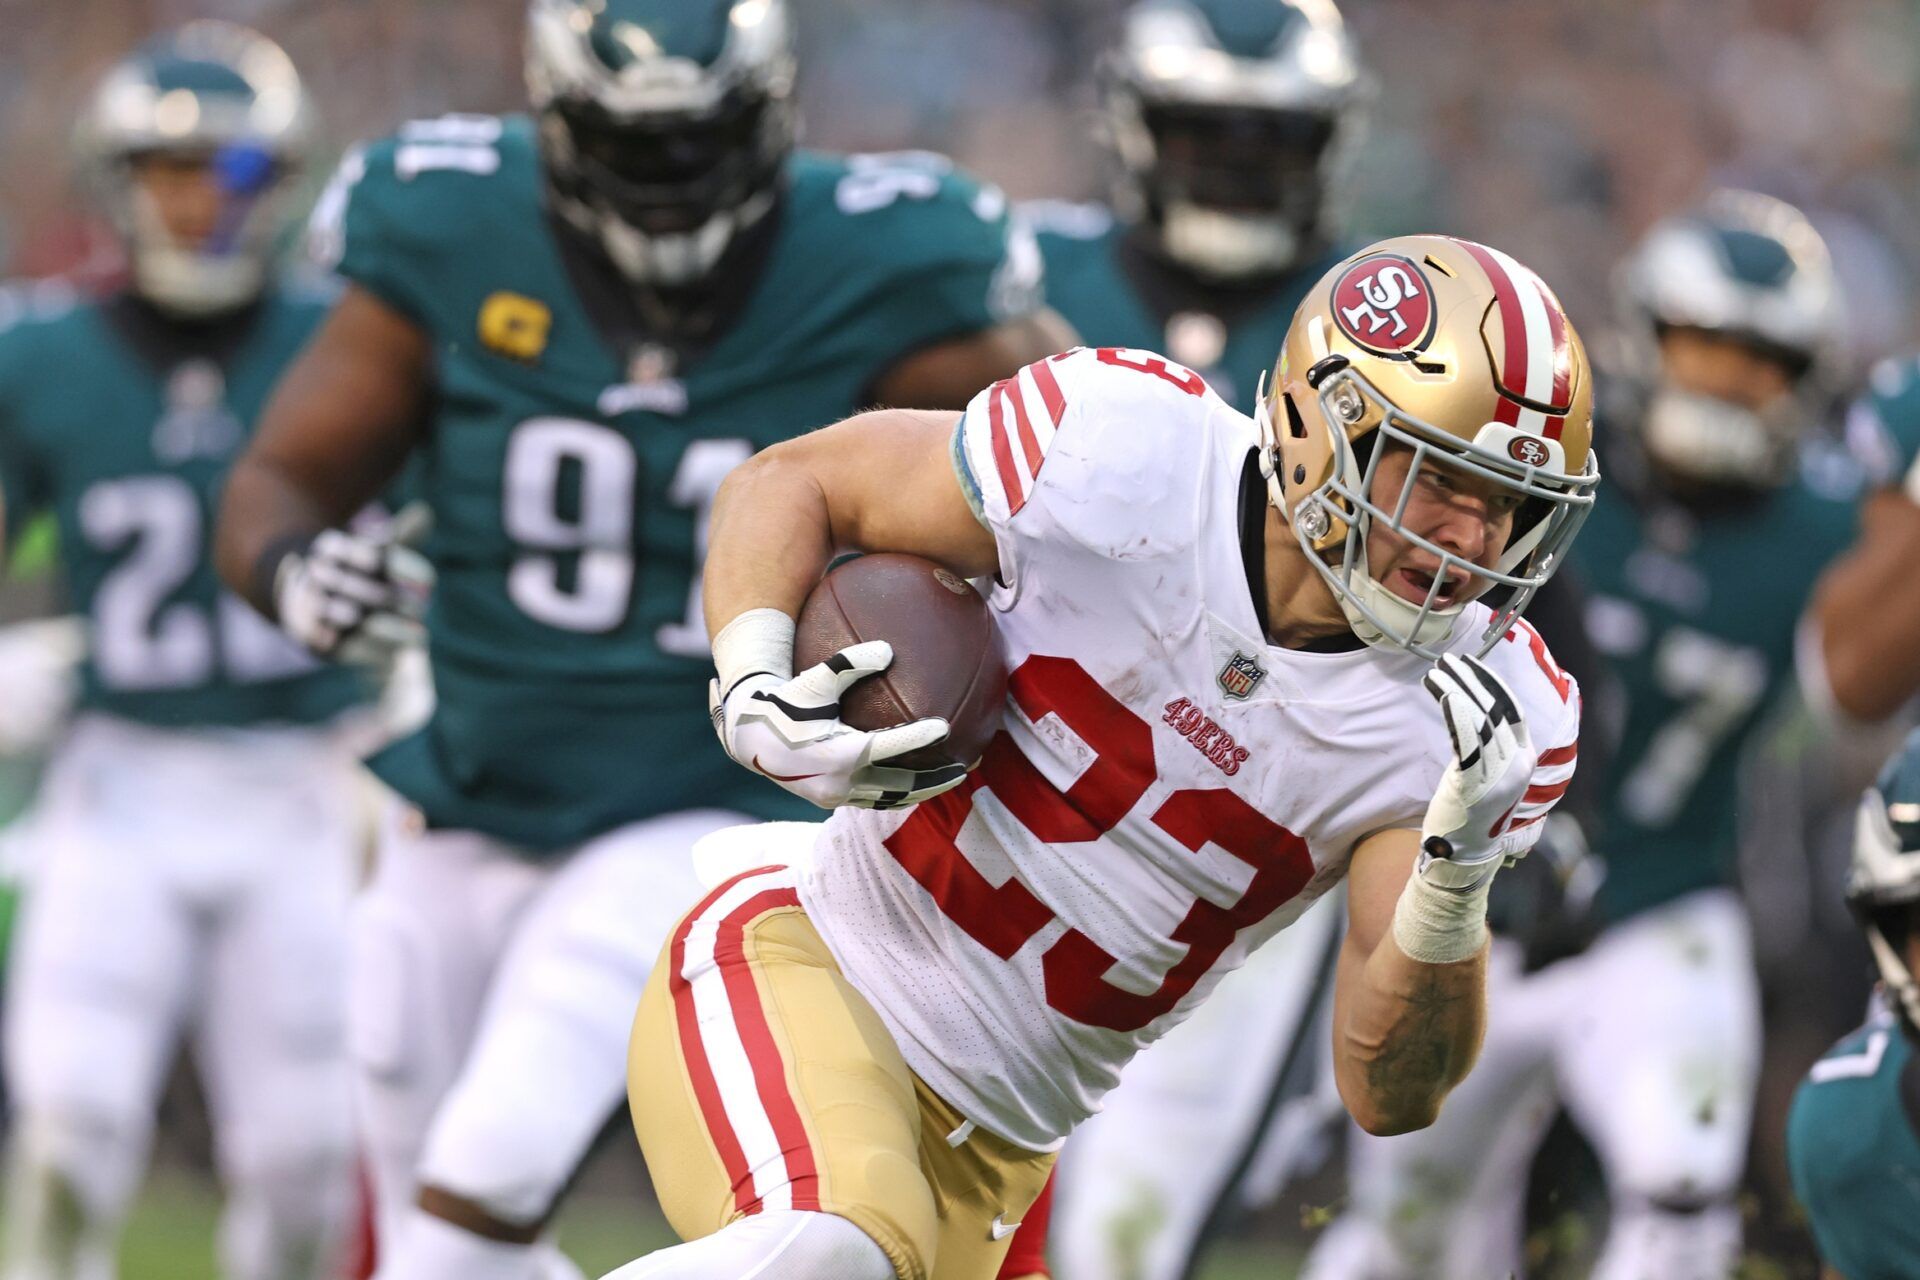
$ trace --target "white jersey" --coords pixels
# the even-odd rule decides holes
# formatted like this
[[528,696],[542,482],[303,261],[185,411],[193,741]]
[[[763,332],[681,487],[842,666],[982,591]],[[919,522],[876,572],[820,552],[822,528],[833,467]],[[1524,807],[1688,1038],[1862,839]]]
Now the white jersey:
[[[1188,371],[1145,352],[1081,349],[1034,365],[974,398],[955,434],[955,468],[999,546],[1000,576],[990,595],[1012,676],[1002,731],[965,785],[905,812],[839,810],[823,830],[800,896],[850,980],[875,1005],[916,1073],[968,1118],[1018,1144],[1049,1150],[1094,1109],[1136,1052],[1182,1020],[1220,979],[1342,877],[1355,844],[1385,829],[1418,828],[1451,751],[1437,704],[1419,685],[1430,664],[1400,651],[1300,652],[1265,643],[1242,546],[1242,512],[1264,518],[1264,487],[1248,481],[1257,428]],[[1521,624],[1485,658],[1514,690],[1542,763],[1504,838],[1510,853],[1525,851],[1572,772],[1580,700],[1535,633]],[[1462,648],[1488,624],[1487,610],[1473,604],[1455,631]]]

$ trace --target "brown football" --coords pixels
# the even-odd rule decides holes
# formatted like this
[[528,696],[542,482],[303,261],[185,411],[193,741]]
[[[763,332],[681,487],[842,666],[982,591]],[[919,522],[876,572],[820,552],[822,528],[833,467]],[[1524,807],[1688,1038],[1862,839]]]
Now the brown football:
[[931,561],[912,555],[882,552],[852,559],[831,570],[809,595],[797,623],[795,671],[824,661],[843,647],[880,639],[893,646],[892,666],[853,685],[842,699],[842,719],[855,728],[871,731],[935,715],[948,721],[951,733],[945,741],[898,758],[895,764],[920,769],[977,762],[1000,724],[1008,675],[988,603],[964,580]]

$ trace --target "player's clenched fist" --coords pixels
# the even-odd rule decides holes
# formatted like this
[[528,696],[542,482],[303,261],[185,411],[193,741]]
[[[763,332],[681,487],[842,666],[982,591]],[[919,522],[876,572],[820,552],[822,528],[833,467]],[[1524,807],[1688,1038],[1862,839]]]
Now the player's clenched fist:
[[434,575],[430,564],[391,532],[378,537],[331,528],[318,534],[304,549],[288,553],[275,569],[273,596],[280,627],[310,651],[324,658],[377,665],[390,661],[401,649],[424,643],[423,618]]
[[1478,659],[1446,654],[1422,682],[1438,702],[1453,745],[1454,758],[1443,773],[1423,823],[1418,874],[1440,888],[1463,890],[1478,887],[1501,866],[1504,851],[1498,839],[1527,788],[1538,761],[1523,718],[1507,685]]
[[956,764],[923,771],[888,765],[889,761],[946,739],[947,721],[932,717],[867,733],[843,722],[839,700],[856,681],[886,669],[893,660],[892,647],[875,640],[851,646],[792,678],[775,671],[753,671],[723,690],[718,679],[710,686],[710,711],[722,744],[734,760],[821,807],[855,806],[883,809],[917,803],[952,788],[966,776],[966,766]]

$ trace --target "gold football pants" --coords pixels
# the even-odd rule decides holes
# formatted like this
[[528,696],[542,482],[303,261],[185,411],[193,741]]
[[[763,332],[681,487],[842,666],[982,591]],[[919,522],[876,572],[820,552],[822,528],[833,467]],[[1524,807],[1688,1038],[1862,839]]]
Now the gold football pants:
[[1040,1194],[1055,1160],[972,1127],[912,1073],[876,1012],[845,978],[800,904],[789,869],[769,868],[740,875],[711,892],[674,930],[640,1003],[629,1053],[629,1099],[635,1125],[657,1194],[669,1221],[683,1239],[696,1239],[761,1210],[816,1210],[854,1221],[884,1249],[901,1280],[994,1280],[1018,1223]]

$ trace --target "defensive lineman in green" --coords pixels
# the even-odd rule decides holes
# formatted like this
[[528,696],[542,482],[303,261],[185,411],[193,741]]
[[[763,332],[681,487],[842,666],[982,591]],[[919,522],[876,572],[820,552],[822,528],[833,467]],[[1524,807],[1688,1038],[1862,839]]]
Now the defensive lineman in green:
[[[1162,351],[1198,372],[1232,405],[1249,408],[1307,290],[1349,251],[1336,242],[1342,178],[1361,127],[1368,80],[1340,15],[1327,0],[1143,0],[1129,8],[1100,67],[1101,117],[1114,171],[1113,207],[1036,202],[1019,211],[1035,228],[1046,268],[1048,301],[1093,345]],[[1293,1152],[1320,1144],[1302,1139],[1339,1110],[1331,1089],[1314,1088],[1341,906],[1334,894],[1226,978],[1206,1007],[1128,1065],[1125,1080],[1066,1147],[1052,1229],[1055,1260],[1064,1275],[1174,1280],[1191,1273],[1223,1214],[1235,1211],[1259,1152],[1269,1153],[1257,1178],[1277,1196],[1291,1172]]]
[[[1612,435],[1627,446],[1604,460],[1613,496],[1596,505],[1574,555],[1591,591],[1586,629],[1622,686],[1624,719],[1618,748],[1604,780],[1594,845],[1610,867],[1598,899],[1604,928],[1589,950],[1528,975],[1494,964],[1487,1041],[1475,1070],[1433,1130],[1367,1145],[1352,1168],[1355,1210],[1325,1237],[1309,1276],[1461,1280],[1521,1271],[1520,1212],[1530,1156],[1560,1102],[1588,1136],[1606,1171],[1614,1212],[1595,1280],[1722,1280],[1739,1257],[1740,1217],[1732,1200],[1744,1166],[1759,1059],[1760,1015],[1747,918],[1732,887],[1737,835],[1737,761],[1765,709],[1795,676],[1798,614],[1822,567],[1847,545],[1867,476],[1856,460],[1806,439],[1839,304],[1824,244],[1798,211],[1754,193],[1725,192],[1655,227],[1623,266],[1620,285],[1640,368],[1618,371],[1614,386],[1635,388],[1637,403],[1617,410],[1634,429]],[[1812,701],[1821,701],[1819,662],[1798,673]]]
[[1248,407],[1305,293],[1346,251],[1336,242],[1341,183],[1359,135],[1369,86],[1339,14],[1327,0],[1144,0],[1130,8],[1100,69],[1101,121],[1117,171],[1112,207],[1044,201],[1022,206],[1021,215],[1035,227],[1046,263],[1048,301],[1091,343],[1163,352],[1196,371],[1231,405]]
[[706,642],[695,587],[707,506],[726,471],[760,447],[873,402],[958,407],[979,386],[1071,341],[1038,301],[1038,253],[1008,226],[1003,198],[928,156],[838,158],[795,152],[789,15],[784,0],[533,0],[526,57],[534,120],[457,116],[416,125],[351,155],[316,215],[316,234],[348,282],[341,303],[283,386],[227,494],[220,545],[225,576],[317,652],[406,634],[409,603],[390,573],[396,549],[334,527],[411,458],[436,525],[424,549],[438,572],[426,623],[438,704],[427,727],[371,762],[397,796],[356,942],[369,981],[353,993],[380,1216],[383,1278],[505,1280],[564,1273],[538,1235],[589,1142],[621,1100],[628,1021],[665,931],[697,893],[686,853],[699,834],[780,808],[781,792],[740,778],[705,728]]
[[0,338],[0,481],[9,538],[40,511],[57,516],[60,572],[88,639],[77,714],[57,748],[23,839],[31,866],[6,998],[6,1071],[17,1115],[6,1211],[6,1280],[111,1277],[120,1223],[142,1175],[158,1096],[182,1033],[192,1033],[230,1199],[220,1247],[226,1275],[253,1280],[330,1276],[350,1217],[354,1152],[345,1039],[346,910],[360,847],[354,763],[335,722],[362,694],[354,672],[324,668],[220,587],[209,559],[210,529],[220,486],[278,375],[325,315],[326,299],[273,281],[272,258],[307,149],[309,107],[286,54],[259,35],[222,23],[193,23],[120,62],[101,83],[82,122],[83,158],[130,255],[130,285],[99,301],[29,301]]
[[1882,981],[1865,1025],[1840,1041],[1814,1066],[1796,1094],[1788,1122],[1788,1159],[1796,1192],[1809,1215],[1828,1280],[1902,1280],[1920,1273],[1920,1060],[1914,1049],[1920,1034],[1920,987],[1913,976],[1920,965],[1920,754],[1920,733],[1915,733],[1889,761],[1859,807],[1847,900],[1867,935]]

